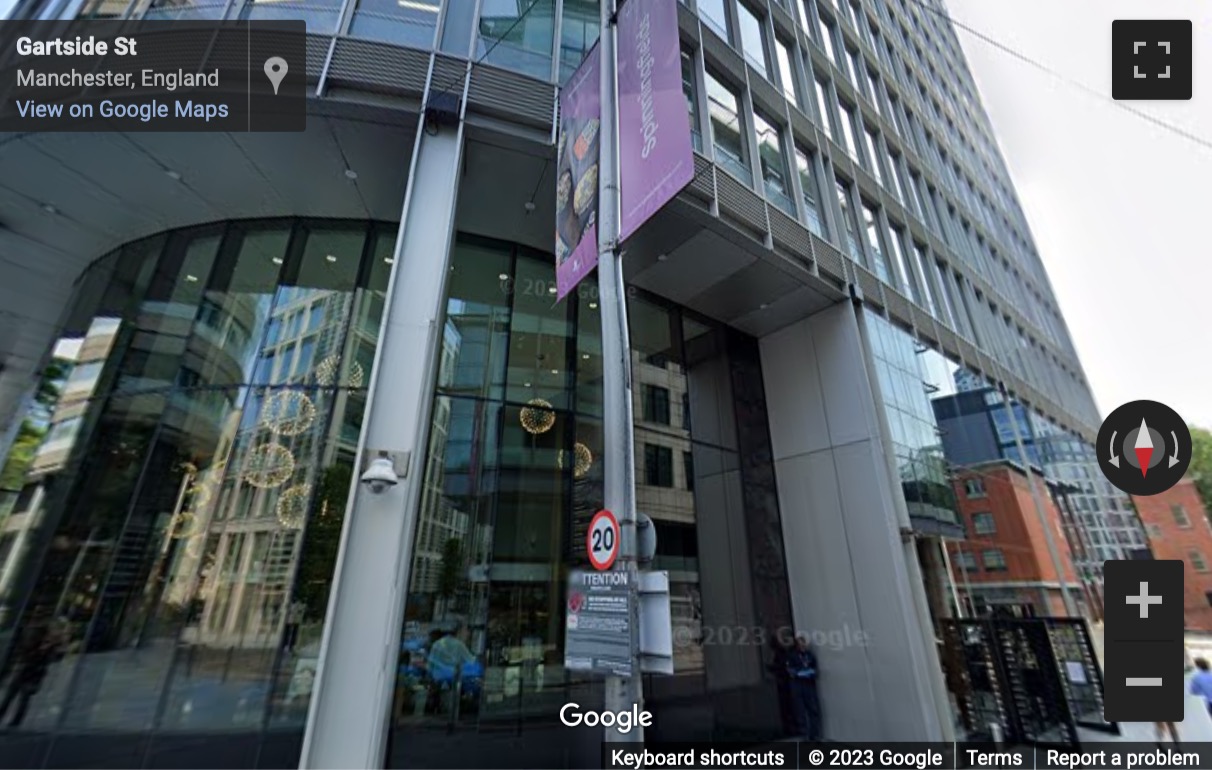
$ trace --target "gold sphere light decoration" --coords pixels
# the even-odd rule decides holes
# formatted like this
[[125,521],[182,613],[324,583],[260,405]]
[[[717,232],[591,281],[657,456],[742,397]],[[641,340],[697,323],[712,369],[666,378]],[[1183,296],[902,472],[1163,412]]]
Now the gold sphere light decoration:
[[170,538],[179,540],[191,538],[198,534],[200,528],[197,516],[192,511],[182,511],[174,516],[171,521],[169,529],[170,533]]
[[[581,478],[585,476],[592,465],[593,459],[592,453],[586,445],[580,442],[576,442],[572,451],[573,457],[573,472],[574,478]],[[560,452],[557,462],[560,469],[563,470],[565,466],[564,456],[566,452]]]
[[296,463],[293,454],[285,447],[275,442],[268,442],[251,449],[245,461],[244,478],[247,483],[254,487],[268,489],[279,487],[288,480],[295,470]]
[[522,408],[519,417],[521,426],[528,432],[535,435],[544,433],[551,429],[555,422],[555,414],[551,403],[541,398],[534,398],[527,402],[528,406]]
[[[339,354],[333,354],[322,360],[317,366],[315,372],[316,382],[322,386],[332,386],[337,384],[341,358]],[[362,387],[364,380],[364,369],[359,362],[355,361],[350,365],[348,387],[357,388]]]
[[262,413],[261,424],[273,432],[285,436],[295,436],[304,432],[314,423],[316,415],[316,406],[306,394],[292,389],[271,395],[266,401]]
[[191,558],[200,559],[202,555],[205,538],[202,534],[197,534],[188,538],[185,543],[185,551]]
[[286,489],[279,498],[276,507],[277,518],[280,525],[284,528],[297,530],[302,528],[306,515],[306,509],[311,493],[311,484],[299,484]]

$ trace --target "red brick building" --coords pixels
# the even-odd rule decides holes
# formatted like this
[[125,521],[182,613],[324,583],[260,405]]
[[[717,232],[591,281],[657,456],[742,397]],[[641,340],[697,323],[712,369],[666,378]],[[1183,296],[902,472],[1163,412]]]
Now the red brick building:
[[[982,615],[997,609],[1021,616],[1068,616],[1061,592],[1061,583],[1032,494],[1025,469],[1017,463],[1003,460],[967,467],[957,473],[954,482],[958,510],[967,534],[967,540],[950,543],[948,547],[956,586],[969,612],[974,615]],[[1052,536],[1066,584],[1081,614],[1088,613],[1088,602],[1074,569],[1070,541],[1062,524],[1061,506],[1066,504],[1060,487],[1046,482],[1037,472],[1030,475],[1038,487],[1046,518],[1053,528]]]
[[1212,631],[1212,530],[1206,510],[1191,479],[1185,479],[1169,490],[1157,495],[1142,497],[1133,496],[1133,500],[1146,533],[1154,558],[1183,560],[1185,566],[1185,619],[1187,628],[1204,631]]

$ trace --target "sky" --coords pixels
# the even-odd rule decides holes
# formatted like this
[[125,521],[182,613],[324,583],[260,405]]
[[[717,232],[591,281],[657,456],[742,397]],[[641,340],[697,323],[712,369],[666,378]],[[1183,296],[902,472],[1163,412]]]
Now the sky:
[[1212,221],[1212,151],[1126,112],[1110,99],[1111,24],[1114,19],[1191,19],[1194,23],[1194,87],[1191,101],[1123,102],[1212,142],[1212,3],[1194,0],[947,0],[952,17],[1062,75],[1099,92],[1097,96],[1041,71],[961,29],[957,31],[1086,374],[1103,417],[1121,404],[1137,399],[1161,400],[1193,424],[1212,429],[1212,241],[1207,237]]

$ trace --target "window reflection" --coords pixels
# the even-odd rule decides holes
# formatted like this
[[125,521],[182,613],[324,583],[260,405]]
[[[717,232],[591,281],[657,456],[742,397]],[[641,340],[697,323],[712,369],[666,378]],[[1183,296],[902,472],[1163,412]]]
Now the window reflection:
[[242,7],[240,18],[262,20],[292,20],[301,19],[306,21],[308,31],[312,33],[335,33],[339,22],[342,1],[338,0],[251,0]]
[[827,237],[819,208],[820,192],[814,167],[814,160],[812,156],[800,148],[795,147],[797,169],[800,179],[801,191],[807,223],[810,230],[818,236]]
[[754,116],[760,163],[766,197],[779,208],[794,216],[795,208],[788,191],[788,178],[786,161],[782,148],[779,128],[758,112]]
[[842,226],[844,230],[846,252],[856,261],[864,261],[858,239],[858,224],[851,199],[851,193],[849,184],[840,178],[836,178],[836,194],[841,216]]
[[911,519],[917,527],[929,532],[937,531],[932,522],[959,527],[960,523],[938,426],[930,400],[932,376],[921,360],[922,352],[912,336],[881,317],[867,314],[875,366],[905,498]]
[[725,0],[696,0],[696,4],[700,17],[707,23],[709,28],[713,30],[726,40],[730,40]]
[[[492,762],[461,736],[470,731],[521,731],[532,734],[526,750],[532,766],[544,766],[545,753],[570,751],[572,731],[546,732],[564,702],[598,704],[602,698],[601,685],[563,670],[565,583],[568,569],[588,566],[583,547],[589,521],[603,503],[602,373],[599,300],[592,276],[561,304],[551,299],[552,259],[512,245],[461,235],[454,249],[439,381],[432,420],[392,714],[394,728],[387,766],[426,766],[431,750],[481,766]],[[666,739],[688,739],[700,735],[688,727],[696,716],[751,736],[778,734],[777,716],[756,728],[752,712],[777,713],[777,699],[762,663],[765,652],[756,647],[711,652],[705,642],[707,617],[722,626],[774,622],[781,609],[756,622],[750,607],[737,608],[733,582],[750,572],[752,549],[734,528],[745,517],[777,516],[777,511],[745,500],[727,345],[720,330],[641,296],[627,300],[631,331],[638,509],[652,518],[659,535],[654,569],[669,569],[676,639],[675,675],[645,681],[646,700],[654,707],[690,713],[668,722]],[[720,572],[709,591],[699,570],[699,549],[709,543]],[[763,590],[778,605],[783,592]]]
[[753,179],[748,163],[747,139],[739,107],[740,103],[739,98],[735,92],[723,84],[709,69],[706,74],[708,106],[714,148],[716,152],[716,161],[747,183]]
[[689,115],[692,146],[697,151],[702,151],[702,138],[700,130],[700,121],[698,101],[698,95],[695,76],[695,63],[693,54],[684,50],[681,53],[681,69],[683,92],[685,96]]
[[480,13],[475,59],[497,66],[514,70],[544,80],[549,80],[551,73],[551,63],[554,28],[554,0],[483,0]]
[[600,14],[598,0],[564,0],[562,10],[561,26],[559,82],[563,84],[575,71],[589,51],[597,41],[600,28]]
[[766,59],[762,21],[742,2],[737,4],[737,10],[743,51],[746,58],[759,72],[764,77],[769,77]]
[[14,656],[39,639],[53,638],[58,650],[21,723],[21,729],[150,733],[147,751],[129,762],[160,767],[190,734],[288,728],[282,756],[290,757],[306,716],[336,554],[383,304],[387,271],[361,266],[364,258],[385,260],[395,227],[337,223],[245,222],[173,232],[124,247],[118,256],[102,259],[82,281],[67,328],[78,369],[52,417],[60,444],[25,479],[35,490],[28,529],[0,567],[0,630],[15,632]]
[[[150,20],[214,20],[221,19],[227,6],[226,0],[153,0],[144,12],[144,18]],[[109,0],[102,0],[101,7],[116,5]],[[122,10],[125,10],[126,3],[121,1]]]
[[[350,28],[350,34],[416,48],[432,49],[441,0],[358,0]],[[460,53],[466,55],[468,38],[464,37]]]

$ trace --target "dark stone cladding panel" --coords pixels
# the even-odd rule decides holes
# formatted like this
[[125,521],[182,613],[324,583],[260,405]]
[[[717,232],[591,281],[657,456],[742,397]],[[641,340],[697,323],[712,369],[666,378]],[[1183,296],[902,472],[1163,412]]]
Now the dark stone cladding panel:
[[788,629],[794,626],[786,569],[786,557],[776,483],[759,349],[755,339],[729,330],[727,334],[727,349],[736,424],[737,446],[741,463],[742,492],[745,525],[752,576],[753,601],[757,623],[766,629],[769,638],[777,638],[781,629]]

